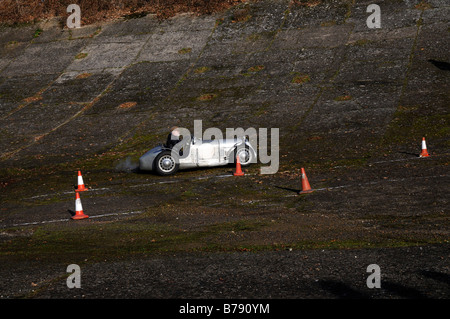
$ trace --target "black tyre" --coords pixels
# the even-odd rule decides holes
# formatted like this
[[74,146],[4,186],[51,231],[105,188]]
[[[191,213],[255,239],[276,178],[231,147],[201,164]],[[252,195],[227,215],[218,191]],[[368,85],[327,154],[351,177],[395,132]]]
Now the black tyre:
[[171,175],[177,172],[179,168],[179,164],[178,157],[174,157],[174,156],[171,151],[167,150],[162,152],[155,158],[154,167],[155,171],[160,175]]

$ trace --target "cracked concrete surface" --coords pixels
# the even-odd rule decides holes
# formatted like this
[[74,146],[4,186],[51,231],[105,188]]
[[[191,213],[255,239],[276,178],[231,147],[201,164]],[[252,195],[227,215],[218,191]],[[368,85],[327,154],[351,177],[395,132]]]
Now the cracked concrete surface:
[[[93,216],[112,211],[151,211],[143,217],[158,225],[163,221],[191,228],[242,218],[267,218],[270,231],[243,233],[241,240],[248,245],[332,240],[331,232],[343,240],[390,241],[386,238],[404,239],[397,222],[416,240],[439,244],[423,247],[356,251],[367,265],[378,255],[393,270],[408,262],[400,258],[408,249],[418,256],[402,273],[388,275],[386,290],[375,292],[364,289],[364,268],[355,283],[354,273],[360,271],[360,264],[350,260],[355,250],[306,251],[306,260],[301,249],[291,252],[242,253],[146,258],[141,261],[88,262],[86,273],[92,280],[81,293],[68,291],[59,278],[65,274],[64,266],[48,263],[32,278],[27,274],[40,265],[9,261],[7,252],[1,258],[3,263],[17,265],[17,273],[10,274],[1,266],[0,298],[21,296],[51,298],[99,298],[103,297],[190,298],[252,297],[259,298],[448,298],[448,155],[448,125],[450,74],[446,67],[450,62],[449,4],[444,0],[429,0],[430,8],[418,9],[416,0],[376,2],[381,8],[381,29],[366,28],[368,1],[321,1],[315,6],[292,5],[289,0],[250,2],[211,16],[180,15],[161,22],[151,16],[87,26],[72,30],[62,29],[54,20],[40,23],[41,35],[34,37],[37,25],[0,28],[0,132],[2,209],[0,219],[3,242],[21,224],[63,219],[74,202],[64,181],[80,167],[88,167],[87,182],[102,190],[82,198]],[[165,138],[169,127],[176,125],[192,129],[194,119],[203,119],[203,127],[280,128],[280,174],[266,178],[255,176],[259,184],[243,181],[241,193],[236,196],[232,179],[220,178],[228,169],[208,171],[190,171],[175,180],[185,193],[181,195],[155,176],[129,175],[113,168],[126,157],[135,158]],[[293,172],[306,164],[317,188],[351,186],[343,192],[319,192],[305,200],[291,199],[287,193],[298,187]],[[425,134],[434,156],[420,163],[414,155]],[[194,198],[209,214],[186,214],[184,205]],[[139,278],[146,267],[160,269],[162,276],[147,273],[147,281],[158,282],[159,286],[145,286]],[[202,279],[194,283],[174,284],[182,271]],[[129,278],[110,281],[111,274],[133,267]],[[17,237],[30,236],[42,228],[50,234],[58,230],[41,225]],[[163,214],[157,210],[168,201],[180,210]],[[240,245],[238,239],[221,235],[210,240]],[[337,263],[347,270],[342,275],[331,266]],[[203,272],[203,262],[219,272]],[[221,206],[230,207],[226,214],[213,209]],[[235,17],[236,10],[245,10],[241,20]],[[410,279],[414,289],[399,285]],[[237,265],[236,273],[221,265]],[[313,271],[320,262],[327,271]],[[42,169],[50,181],[37,176]],[[297,268],[309,269],[304,273],[295,275]],[[104,266],[110,271],[95,276]],[[431,195],[423,206],[423,194]],[[282,264],[283,273],[272,264]],[[210,93],[210,101],[199,98]],[[39,291],[28,283],[39,283]],[[255,272],[268,280],[259,280]]]

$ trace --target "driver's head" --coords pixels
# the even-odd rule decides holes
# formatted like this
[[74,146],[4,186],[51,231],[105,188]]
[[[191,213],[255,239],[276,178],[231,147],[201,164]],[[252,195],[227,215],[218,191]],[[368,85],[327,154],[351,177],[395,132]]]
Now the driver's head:
[[171,133],[173,136],[178,137],[180,136],[180,133],[177,126],[175,126],[171,128]]

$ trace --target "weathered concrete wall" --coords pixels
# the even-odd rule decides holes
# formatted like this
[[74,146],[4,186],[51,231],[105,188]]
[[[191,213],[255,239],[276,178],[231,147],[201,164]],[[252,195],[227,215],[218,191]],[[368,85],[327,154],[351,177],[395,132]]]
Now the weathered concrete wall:
[[[325,1],[312,7],[293,5],[288,1],[264,1],[246,4],[214,16],[195,17],[182,15],[160,23],[152,16],[71,30],[63,29],[51,22],[17,28],[3,28],[0,33],[0,148],[5,165],[10,161],[45,158],[58,162],[71,158],[105,151],[130,137],[143,137],[146,143],[135,140],[133,146],[138,150],[144,150],[167,132],[168,126],[177,125],[192,128],[194,118],[204,120],[204,126],[229,127],[279,127],[281,135],[314,141],[301,149],[305,153],[314,153],[319,148],[332,152],[334,157],[345,157],[346,150],[365,146],[383,135],[399,105],[445,110],[448,105],[448,72],[439,69],[427,60],[449,61],[450,45],[448,27],[449,8],[445,1],[433,0],[425,11],[416,7],[419,1],[385,1],[377,1],[381,8],[381,29],[369,29],[366,24],[368,6],[373,1]],[[36,28],[44,31],[35,38]]]
[[[368,1],[323,1],[314,6],[290,6],[288,0],[250,3],[213,16],[195,17],[184,15],[160,23],[151,16],[67,31],[52,23],[0,30],[0,288],[0,298],[417,298],[449,298],[448,273],[448,150],[450,33],[448,1],[432,0],[417,8],[418,1],[385,0],[375,2],[381,6],[381,29],[369,29],[366,24]],[[256,165],[244,170],[247,177],[234,179],[230,167],[187,171],[168,177],[117,170],[114,161],[135,157],[166,138],[168,127],[178,125],[191,128],[195,119],[204,120],[203,127],[280,127],[280,172],[263,176]],[[73,207],[75,170],[82,168],[88,191],[82,194],[85,213],[91,217],[83,225],[70,219]],[[382,289],[368,289],[366,266],[375,263],[382,267]],[[68,264],[82,265],[82,289],[67,289]],[[315,193],[301,196],[299,171],[305,164]],[[422,136],[427,135],[432,156],[425,159],[417,157]],[[44,31],[34,38],[37,28]]]

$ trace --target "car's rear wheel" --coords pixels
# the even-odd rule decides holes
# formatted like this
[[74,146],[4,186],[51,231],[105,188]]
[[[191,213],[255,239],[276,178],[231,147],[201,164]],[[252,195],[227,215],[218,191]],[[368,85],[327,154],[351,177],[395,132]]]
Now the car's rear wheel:
[[179,168],[179,165],[178,158],[173,155],[171,151],[162,151],[155,159],[154,166],[155,164],[155,171],[160,175],[169,175],[173,174],[177,172]]
[[235,149],[235,163],[237,162],[237,158],[239,155],[239,159],[241,166],[248,166],[252,163],[253,159],[253,155],[249,148],[245,147],[241,148],[238,148],[237,151]]

